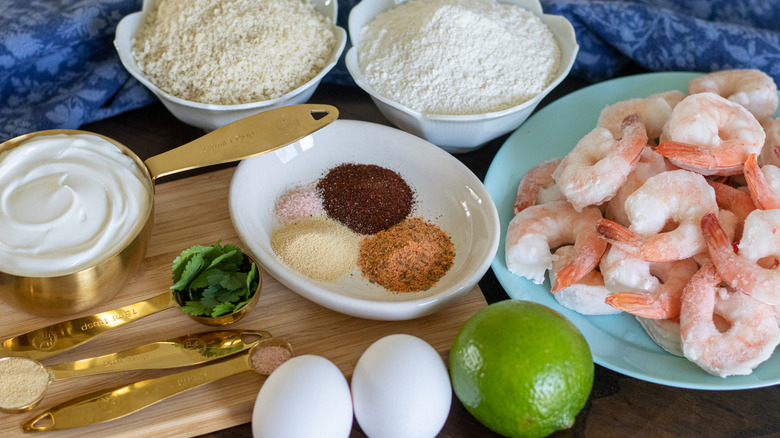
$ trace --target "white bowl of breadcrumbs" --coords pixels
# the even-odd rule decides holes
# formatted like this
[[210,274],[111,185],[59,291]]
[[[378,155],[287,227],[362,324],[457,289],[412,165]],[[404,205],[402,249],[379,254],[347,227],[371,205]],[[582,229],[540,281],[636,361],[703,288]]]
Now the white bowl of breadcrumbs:
[[544,14],[538,0],[363,0],[350,11],[348,28],[352,46],[346,54],[346,66],[358,86],[368,93],[384,116],[397,127],[423,138],[451,153],[468,152],[518,128],[530,115],[542,99],[568,75],[579,49],[573,27],[564,17]]
[[185,123],[207,130],[213,130],[237,120],[265,110],[307,102],[325,75],[335,66],[346,44],[346,31],[335,24],[338,10],[337,2],[326,0],[266,0],[259,2],[252,0],[145,0],[141,11],[125,16],[117,26],[114,44],[122,63],[129,73],[155,94],[174,116]]

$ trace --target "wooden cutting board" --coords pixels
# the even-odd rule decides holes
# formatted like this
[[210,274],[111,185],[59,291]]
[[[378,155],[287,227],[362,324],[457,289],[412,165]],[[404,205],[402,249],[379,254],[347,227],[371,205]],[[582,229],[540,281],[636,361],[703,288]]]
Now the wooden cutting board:
[[[297,355],[316,354],[333,361],[349,379],[360,356],[371,343],[387,335],[401,333],[415,335],[430,343],[445,358],[458,329],[474,312],[487,305],[478,285],[449,307],[433,315],[409,321],[374,321],[347,316],[319,306],[299,296],[263,272],[262,294],[257,308],[243,320],[229,328],[261,329],[292,342]],[[160,184],[156,187],[154,227],[145,260],[131,282],[110,302],[75,316],[83,316],[131,304],[160,294],[170,286],[170,267],[173,260],[182,250],[196,244],[212,244],[218,240],[243,246],[232,225],[228,210],[228,188],[235,167]],[[253,404],[265,377],[246,372],[184,393],[119,420],[72,430],[47,432],[45,436],[55,438],[84,436],[125,437],[189,437],[250,422]],[[44,360],[44,364],[60,363],[127,349],[151,342],[214,329],[196,323],[176,308],[170,308],[107,333],[73,350]],[[40,406],[25,414],[0,414],[0,437],[22,437],[21,424],[33,416],[66,400],[101,389],[167,374],[172,370],[126,372],[54,381]],[[31,316],[0,303],[0,340],[71,318],[52,319]]]

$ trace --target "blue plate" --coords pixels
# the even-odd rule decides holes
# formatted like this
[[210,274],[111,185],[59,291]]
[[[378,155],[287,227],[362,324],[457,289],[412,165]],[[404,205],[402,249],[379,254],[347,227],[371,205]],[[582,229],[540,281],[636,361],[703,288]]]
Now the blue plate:
[[710,375],[686,359],[669,354],[654,343],[635,319],[627,314],[596,316],[585,316],[560,306],[550,294],[549,282],[539,285],[509,272],[506,266],[504,242],[507,226],[513,215],[512,210],[519,180],[526,171],[544,159],[563,156],[570,151],[577,141],[594,127],[601,109],[607,105],[619,101],[674,89],[686,91],[688,81],[700,74],[675,72],[671,73],[649,73],[610,80],[587,87],[570,94],[548,105],[531,117],[508,138],[495,157],[486,175],[485,184],[498,209],[501,226],[501,239],[497,254],[491,266],[499,282],[511,298],[538,302],[559,311],[577,326],[589,343],[595,363],[620,373],[642,380],[677,387],[698,389],[729,390],[762,387],[780,383],[780,354],[775,354],[747,376],[733,376],[725,378]]

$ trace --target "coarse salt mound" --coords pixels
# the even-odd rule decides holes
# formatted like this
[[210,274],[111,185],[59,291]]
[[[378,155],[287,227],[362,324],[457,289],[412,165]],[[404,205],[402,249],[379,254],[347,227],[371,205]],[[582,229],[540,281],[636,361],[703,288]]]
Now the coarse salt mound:
[[287,223],[303,219],[324,213],[323,203],[319,193],[317,191],[315,183],[312,183],[295,187],[283,193],[276,201],[274,207],[274,215],[280,223]]
[[379,14],[362,28],[358,54],[360,68],[367,81],[380,94],[411,108],[428,114],[457,115],[477,114],[504,110],[526,102],[540,93],[553,81],[560,63],[560,49],[551,31],[536,15],[516,5],[500,4],[493,0],[410,0]]
[[239,104],[275,99],[308,82],[324,68],[335,47],[335,36],[332,24],[308,3],[300,0],[160,0],[141,25],[133,41],[133,54],[139,67],[156,86],[174,96],[195,102],[215,104]]

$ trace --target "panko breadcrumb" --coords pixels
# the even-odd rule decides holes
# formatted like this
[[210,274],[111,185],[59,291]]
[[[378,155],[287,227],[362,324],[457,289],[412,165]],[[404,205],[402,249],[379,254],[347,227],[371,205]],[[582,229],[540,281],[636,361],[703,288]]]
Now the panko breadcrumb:
[[307,2],[299,0],[160,0],[141,25],[133,41],[133,55],[140,69],[157,87],[174,96],[195,102],[215,104],[238,104],[269,100],[282,96],[314,78],[326,65],[335,47],[335,36],[332,24]]

